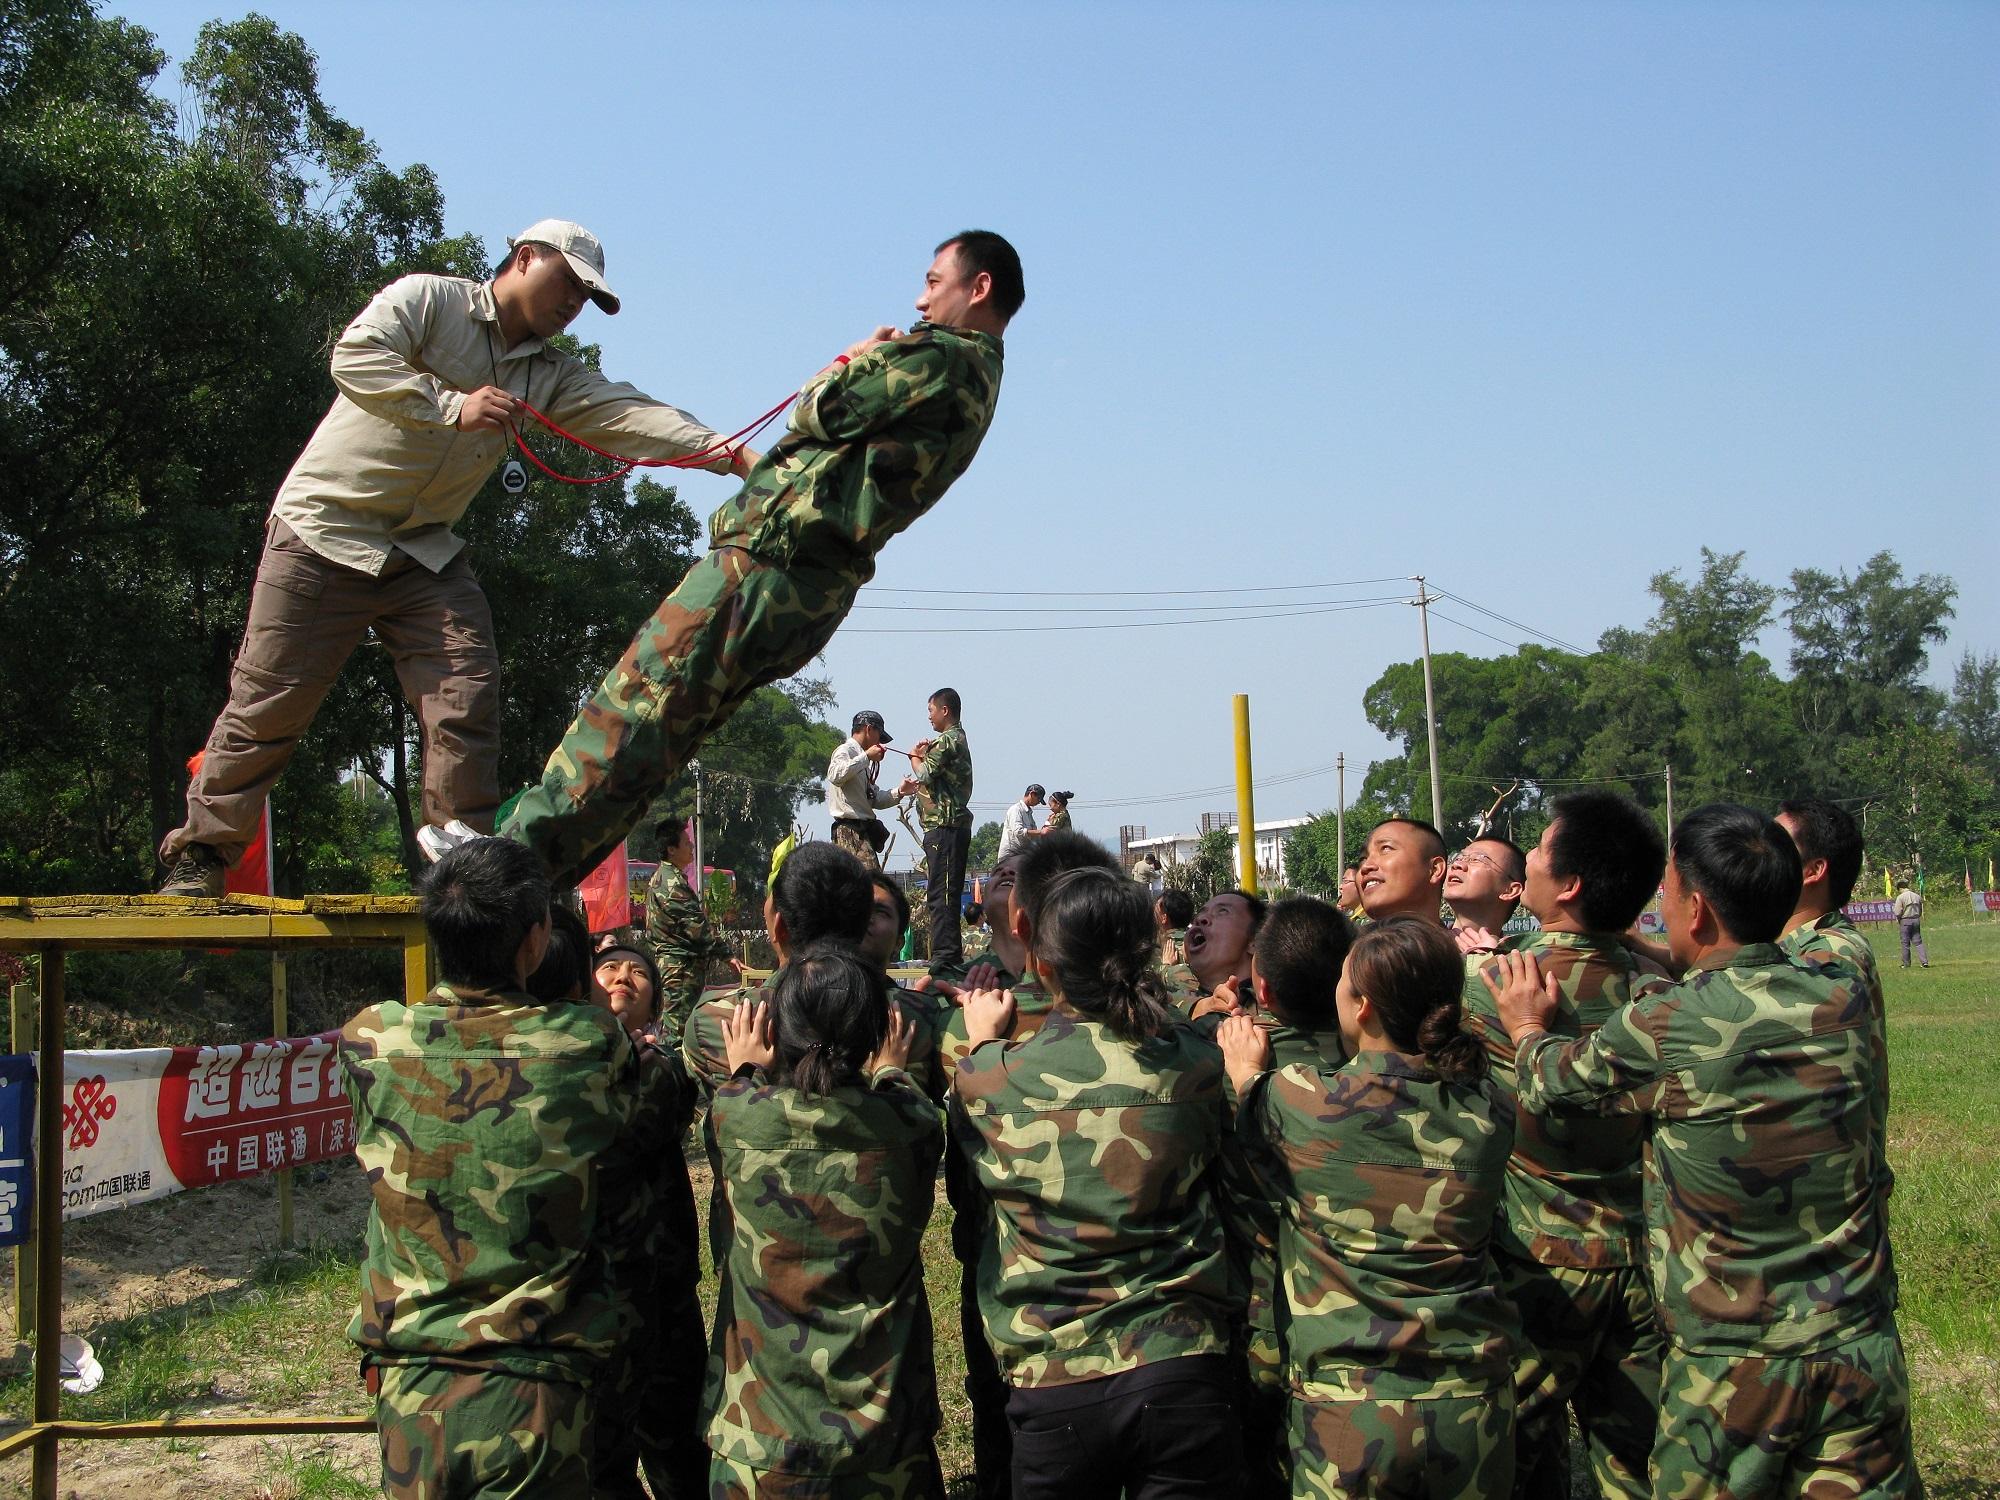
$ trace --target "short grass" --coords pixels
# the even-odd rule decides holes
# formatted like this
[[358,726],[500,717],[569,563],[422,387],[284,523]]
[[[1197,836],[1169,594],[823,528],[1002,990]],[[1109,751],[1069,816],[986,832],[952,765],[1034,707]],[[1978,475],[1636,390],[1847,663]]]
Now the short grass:
[[[1893,1087],[1889,1151],[1897,1176],[1891,1220],[1902,1291],[1901,1327],[1911,1358],[1918,1460],[1932,1497],[2000,1496],[2000,923],[1948,914],[1928,927],[1932,967],[1902,971],[1892,928],[1874,932],[1887,983]],[[229,1293],[107,1325],[93,1334],[108,1378],[92,1396],[65,1397],[64,1415],[86,1419],[157,1417],[201,1411],[359,1413],[366,1410],[343,1331],[355,1297],[359,1243],[347,1240],[268,1259],[250,1283]],[[925,1240],[926,1276],[936,1324],[937,1382],[945,1419],[939,1442],[945,1471],[960,1492],[971,1469],[969,1414],[962,1392],[963,1359],[957,1314],[958,1274],[948,1244],[949,1215],[941,1203]],[[266,1482],[272,1495],[298,1500],[335,1500],[374,1493],[345,1467],[324,1456],[273,1445]],[[0,1411],[21,1413],[32,1406],[27,1381],[0,1385]],[[704,1310],[713,1313],[713,1277],[703,1284]],[[707,1174],[701,1172],[696,1194],[706,1212]]]

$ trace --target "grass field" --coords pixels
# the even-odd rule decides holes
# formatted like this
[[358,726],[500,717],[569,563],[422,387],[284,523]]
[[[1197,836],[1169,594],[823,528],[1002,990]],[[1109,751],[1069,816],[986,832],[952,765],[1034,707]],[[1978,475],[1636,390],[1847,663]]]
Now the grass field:
[[[1892,1063],[1890,1156],[1897,1175],[1891,1221],[1902,1290],[1901,1324],[1913,1372],[1917,1455],[1932,1497],[2000,1496],[2000,924],[1967,918],[1930,927],[1931,969],[1905,972],[1898,967],[1892,932],[1876,932],[1887,981]],[[132,1418],[194,1412],[364,1412],[351,1353],[341,1334],[354,1296],[358,1235],[344,1234],[301,1253],[271,1257],[252,1281],[235,1290],[89,1330],[109,1377],[91,1396],[65,1398],[64,1415],[84,1419]],[[153,1494],[205,1493],[296,1500],[373,1495],[372,1457],[367,1440],[260,1441],[239,1471],[255,1479],[246,1490],[200,1485],[201,1464],[219,1444],[179,1444],[158,1458],[186,1469],[195,1488],[155,1487]],[[957,1273],[947,1245],[948,1213],[941,1203],[926,1240],[927,1279],[936,1316],[938,1385],[946,1416],[940,1447],[947,1476],[965,1476],[971,1459],[956,1311]],[[0,1388],[0,1411],[19,1416],[30,1408],[28,1383],[19,1376]],[[84,1495],[137,1493],[71,1481],[66,1474],[64,1492]],[[0,1488],[26,1479],[23,1459],[0,1466]]]

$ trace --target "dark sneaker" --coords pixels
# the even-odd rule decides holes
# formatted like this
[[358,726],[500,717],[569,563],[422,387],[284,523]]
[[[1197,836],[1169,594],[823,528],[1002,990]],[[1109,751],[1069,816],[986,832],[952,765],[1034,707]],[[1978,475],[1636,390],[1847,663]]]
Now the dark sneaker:
[[225,893],[225,864],[212,847],[196,842],[185,847],[157,894],[168,896],[221,898]]

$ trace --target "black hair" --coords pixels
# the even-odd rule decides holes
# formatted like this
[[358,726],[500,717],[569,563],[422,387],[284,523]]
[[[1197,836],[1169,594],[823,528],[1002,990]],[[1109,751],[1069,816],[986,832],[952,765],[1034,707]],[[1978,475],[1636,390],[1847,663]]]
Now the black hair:
[[1074,793],[1067,791],[1058,791],[1049,794],[1051,800],[1058,801],[1066,807],[1072,801]]
[[1862,866],[1863,836],[1854,818],[1842,808],[1822,798],[1807,797],[1783,801],[1778,811],[1798,824],[1793,835],[1803,861],[1824,860],[1827,864],[1827,892],[1835,909],[1845,905],[1851,896]]
[[522,845],[506,839],[479,838],[452,850],[426,871],[419,883],[421,916],[437,955],[439,976],[448,983],[511,988],[517,983],[514,963],[522,943],[534,928],[549,919],[551,889],[538,857]]
[[972,926],[977,926],[985,920],[985,912],[983,903],[976,901],[966,903],[962,916],[966,924]]
[[773,904],[786,925],[787,947],[798,950],[825,939],[836,939],[859,945],[865,938],[873,906],[872,876],[854,856],[830,842],[809,842],[796,847],[781,865],[769,889]]
[[1369,837],[1382,828],[1394,824],[1400,824],[1417,830],[1434,846],[1426,858],[1445,858],[1448,853],[1445,839],[1438,829],[1429,822],[1410,816],[1393,816],[1382,820],[1371,829]]
[[1550,875],[1559,881],[1577,877],[1581,883],[1579,914],[1589,931],[1618,934],[1631,926],[1657,890],[1665,860],[1665,842],[1650,813],[1622,794],[1601,790],[1584,790],[1558,796],[1551,807],[1553,832],[1549,845]]
[[943,706],[954,720],[958,719],[962,713],[960,696],[955,689],[947,687],[939,689],[932,693],[927,701]]
[[1729,937],[1742,944],[1775,942],[1796,907],[1802,884],[1802,863],[1798,847],[1782,827],[1757,810],[1737,804],[1711,803],[1692,811],[1674,828],[1671,859],[1683,882],[1705,897]]
[[1334,905],[1316,898],[1303,896],[1284,899],[1273,905],[1257,932],[1253,956],[1256,975],[1268,988],[1281,1018],[1312,1029],[1324,1028],[1335,1020],[1335,995],[1343,964],[1354,941],[1354,925]]
[[1462,1027],[1461,993],[1465,978],[1464,960],[1453,940],[1441,927],[1414,917],[1402,916],[1371,924],[1356,938],[1345,960],[1350,987],[1369,999],[1389,1040],[1402,1052],[1420,1053],[1445,1082],[1456,1085],[1474,1085],[1486,1076],[1489,1061],[1481,1043]]
[[1495,833],[1481,834],[1469,842],[1466,848],[1475,843],[1493,843],[1501,846],[1508,852],[1503,862],[1502,874],[1504,879],[1518,884],[1525,882],[1525,852],[1510,839]]
[[1224,897],[1234,897],[1244,901],[1250,917],[1249,939],[1254,939],[1261,928],[1269,909],[1269,904],[1261,897],[1238,888],[1215,892],[1213,899]]
[[1039,928],[1041,903],[1051,882],[1066,872],[1088,868],[1101,868],[1122,876],[1115,857],[1089,837],[1073,830],[1063,830],[1034,840],[1015,855],[1015,884],[1012,902],[1012,910],[1026,914],[1031,930]]
[[960,269],[969,276],[985,273],[991,278],[990,299],[995,310],[1003,320],[1010,320],[1025,301],[1025,286],[1020,258],[1013,246],[997,233],[985,230],[964,230],[939,245],[935,254],[956,245]]
[[617,953],[628,953],[639,960],[647,972],[651,983],[651,1013],[647,1020],[656,1022],[660,1019],[662,999],[662,979],[655,956],[643,941],[617,942],[601,946],[591,958],[591,975],[594,981],[595,970],[611,955]]
[[1087,1016],[1101,1018],[1117,1034],[1134,1042],[1157,1036],[1170,1024],[1166,993],[1157,971],[1156,932],[1148,893],[1116,870],[1093,865],[1064,871],[1047,882],[1034,923],[1033,948],[1037,966],[1072,1007]]
[[825,1096],[843,1084],[861,1081],[861,1070],[886,1036],[890,1001],[887,974],[847,943],[827,940],[793,955],[772,980],[765,995],[772,1007],[778,1079],[809,1094]]
[[911,908],[907,895],[897,881],[877,872],[871,878],[871,908],[874,891],[886,891],[897,914],[897,929],[899,941],[908,933],[911,920]]
[[1045,795],[1045,790],[1042,785],[1035,783],[1030,783],[1025,789],[1023,796],[1031,795]]
[[592,963],[589,934],[581,917],[568,906],[558,903],[550,907],[551,929],[550,940],[541,964],[529,977],[524,988],[537,999],[545,1003],[588,999],[590,991]]
[[1192,921],[1195,911],[1193,899],[1186,891],[1170,887],[1161,892],[1157,904],[1169,927],[1175,929],[1185,929]]
[[681,819],[662,819],[655,828],[658,844],[664,858],[666,851],[684,842],[691,847],[692,843],[691,831],[686,821]]

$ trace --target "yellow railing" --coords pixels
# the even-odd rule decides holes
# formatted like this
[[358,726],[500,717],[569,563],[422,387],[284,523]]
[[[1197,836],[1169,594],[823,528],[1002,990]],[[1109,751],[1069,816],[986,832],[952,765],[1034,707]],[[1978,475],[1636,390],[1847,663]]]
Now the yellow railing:
[[327,896],[296,901],[242,896],[216,900],[164,897],[79,896],[0,899],[0,951],[34,952],[40,958],[34,1250],[16,1262],[33,1280],[34,1392],[32,1421],[0,1438],[0,1457],[33,1449],[33,1500],[56,1500],[58,1451],[61,1440],[180,1436],[270,1435],[373,1431],[372,1418],[285,1417],[107,1422],[63,1421],[60,1416],[60,1341],[62,1325],[62,1108],[66,956],[75,951],[236,948],[270,950],[274,957],[274,1027],[285,1029],[282,956],[289,951],[356,946],[396,947],[402,951],[405,996],[414,1004],[430,990],[430,956],[415,897]]

